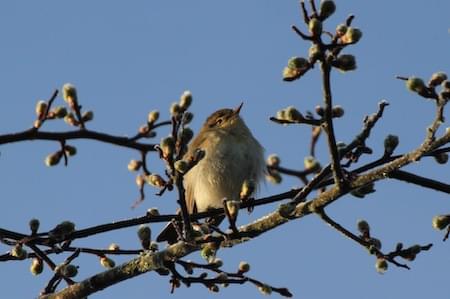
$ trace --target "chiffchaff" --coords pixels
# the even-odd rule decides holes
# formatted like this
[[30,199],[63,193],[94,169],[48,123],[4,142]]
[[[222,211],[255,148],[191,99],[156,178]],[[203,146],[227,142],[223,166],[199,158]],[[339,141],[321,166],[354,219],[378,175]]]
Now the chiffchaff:
[[[252,134],[240,116],[241,105],[234,109],[221,109],[209,116],[198,134],[190,144],[184,159],[192,157],[197,149],[205,150],[205,156],[190,170],[184,175],[184,185],[187,208],[189,213],[204,212],[211,208],[218,208],[223,207],[223,198],[239,200],[239,195],[244,181],[249,180],[258,183],[263,176],[265,167],[262,147]],[[167,241],[172,244],[178,237],[174,227],[169,224],[158,237],[157,241]]]

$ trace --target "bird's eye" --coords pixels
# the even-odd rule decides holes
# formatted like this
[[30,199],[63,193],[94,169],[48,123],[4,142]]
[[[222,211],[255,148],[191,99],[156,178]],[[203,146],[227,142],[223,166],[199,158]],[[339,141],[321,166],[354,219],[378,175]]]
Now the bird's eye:
[[216,125],[220,125],[223,121],[223,118],[218,118],[216,121]]

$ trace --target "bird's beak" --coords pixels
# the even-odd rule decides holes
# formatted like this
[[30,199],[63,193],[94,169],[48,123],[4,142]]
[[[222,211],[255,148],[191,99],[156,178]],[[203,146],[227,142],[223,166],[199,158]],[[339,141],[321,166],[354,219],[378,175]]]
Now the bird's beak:
[[238,115],[243,105],[243,101],[239,106],[234,109],[233,112],[234,115]]

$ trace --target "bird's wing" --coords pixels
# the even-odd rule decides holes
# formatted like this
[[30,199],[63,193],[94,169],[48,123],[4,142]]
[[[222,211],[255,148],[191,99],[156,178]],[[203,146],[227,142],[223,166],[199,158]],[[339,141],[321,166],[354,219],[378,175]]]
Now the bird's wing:
[[[183,159],[188,160],[193,157],[197,149],[204,149],[203,146],[208,137],[207,133],[202,131],[197,135],[189,145],[188,149],[183,158]],[[195,184],[188,184],[184,183],[185,191],[185,197],[188,213],[191,214],[196,212],[194,193],[195,189]],[[186,183],[186,177],[190,175],[189,171],[184,178]]]
[[202,149],[204,143],[208,137],[208,133],[203,130],[200,132],[199,132],[191,142],[188,147],[188,149],[183,158],[185,159],[189,159],[190,157],[194,156],[195,151],[198,149]]

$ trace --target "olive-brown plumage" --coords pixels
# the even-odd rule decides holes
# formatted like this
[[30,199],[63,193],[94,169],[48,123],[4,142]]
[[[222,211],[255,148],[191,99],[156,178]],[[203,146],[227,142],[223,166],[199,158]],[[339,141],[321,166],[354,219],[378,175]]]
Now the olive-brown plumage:
[[[219,208],[223,206],[223,199],[239,199],[239,194],[244,180],[252,180],[257,184],[262,177],[265,167],[262,147],[252,134],[239,114],[242,104],[235,109],[221,109],[209,116],[198,134],[190,144],[186,153],[184,159],[191,157],[197,149],[205,150],[205,156],[184,177],[185,198],[189,213],[202,212],[212,208]],[[158,236],[158,241],[165,241],[174,242],[173,238],[175,230],[169,226]],[[167,230],[171,230],[171,241],[168,235]]]

